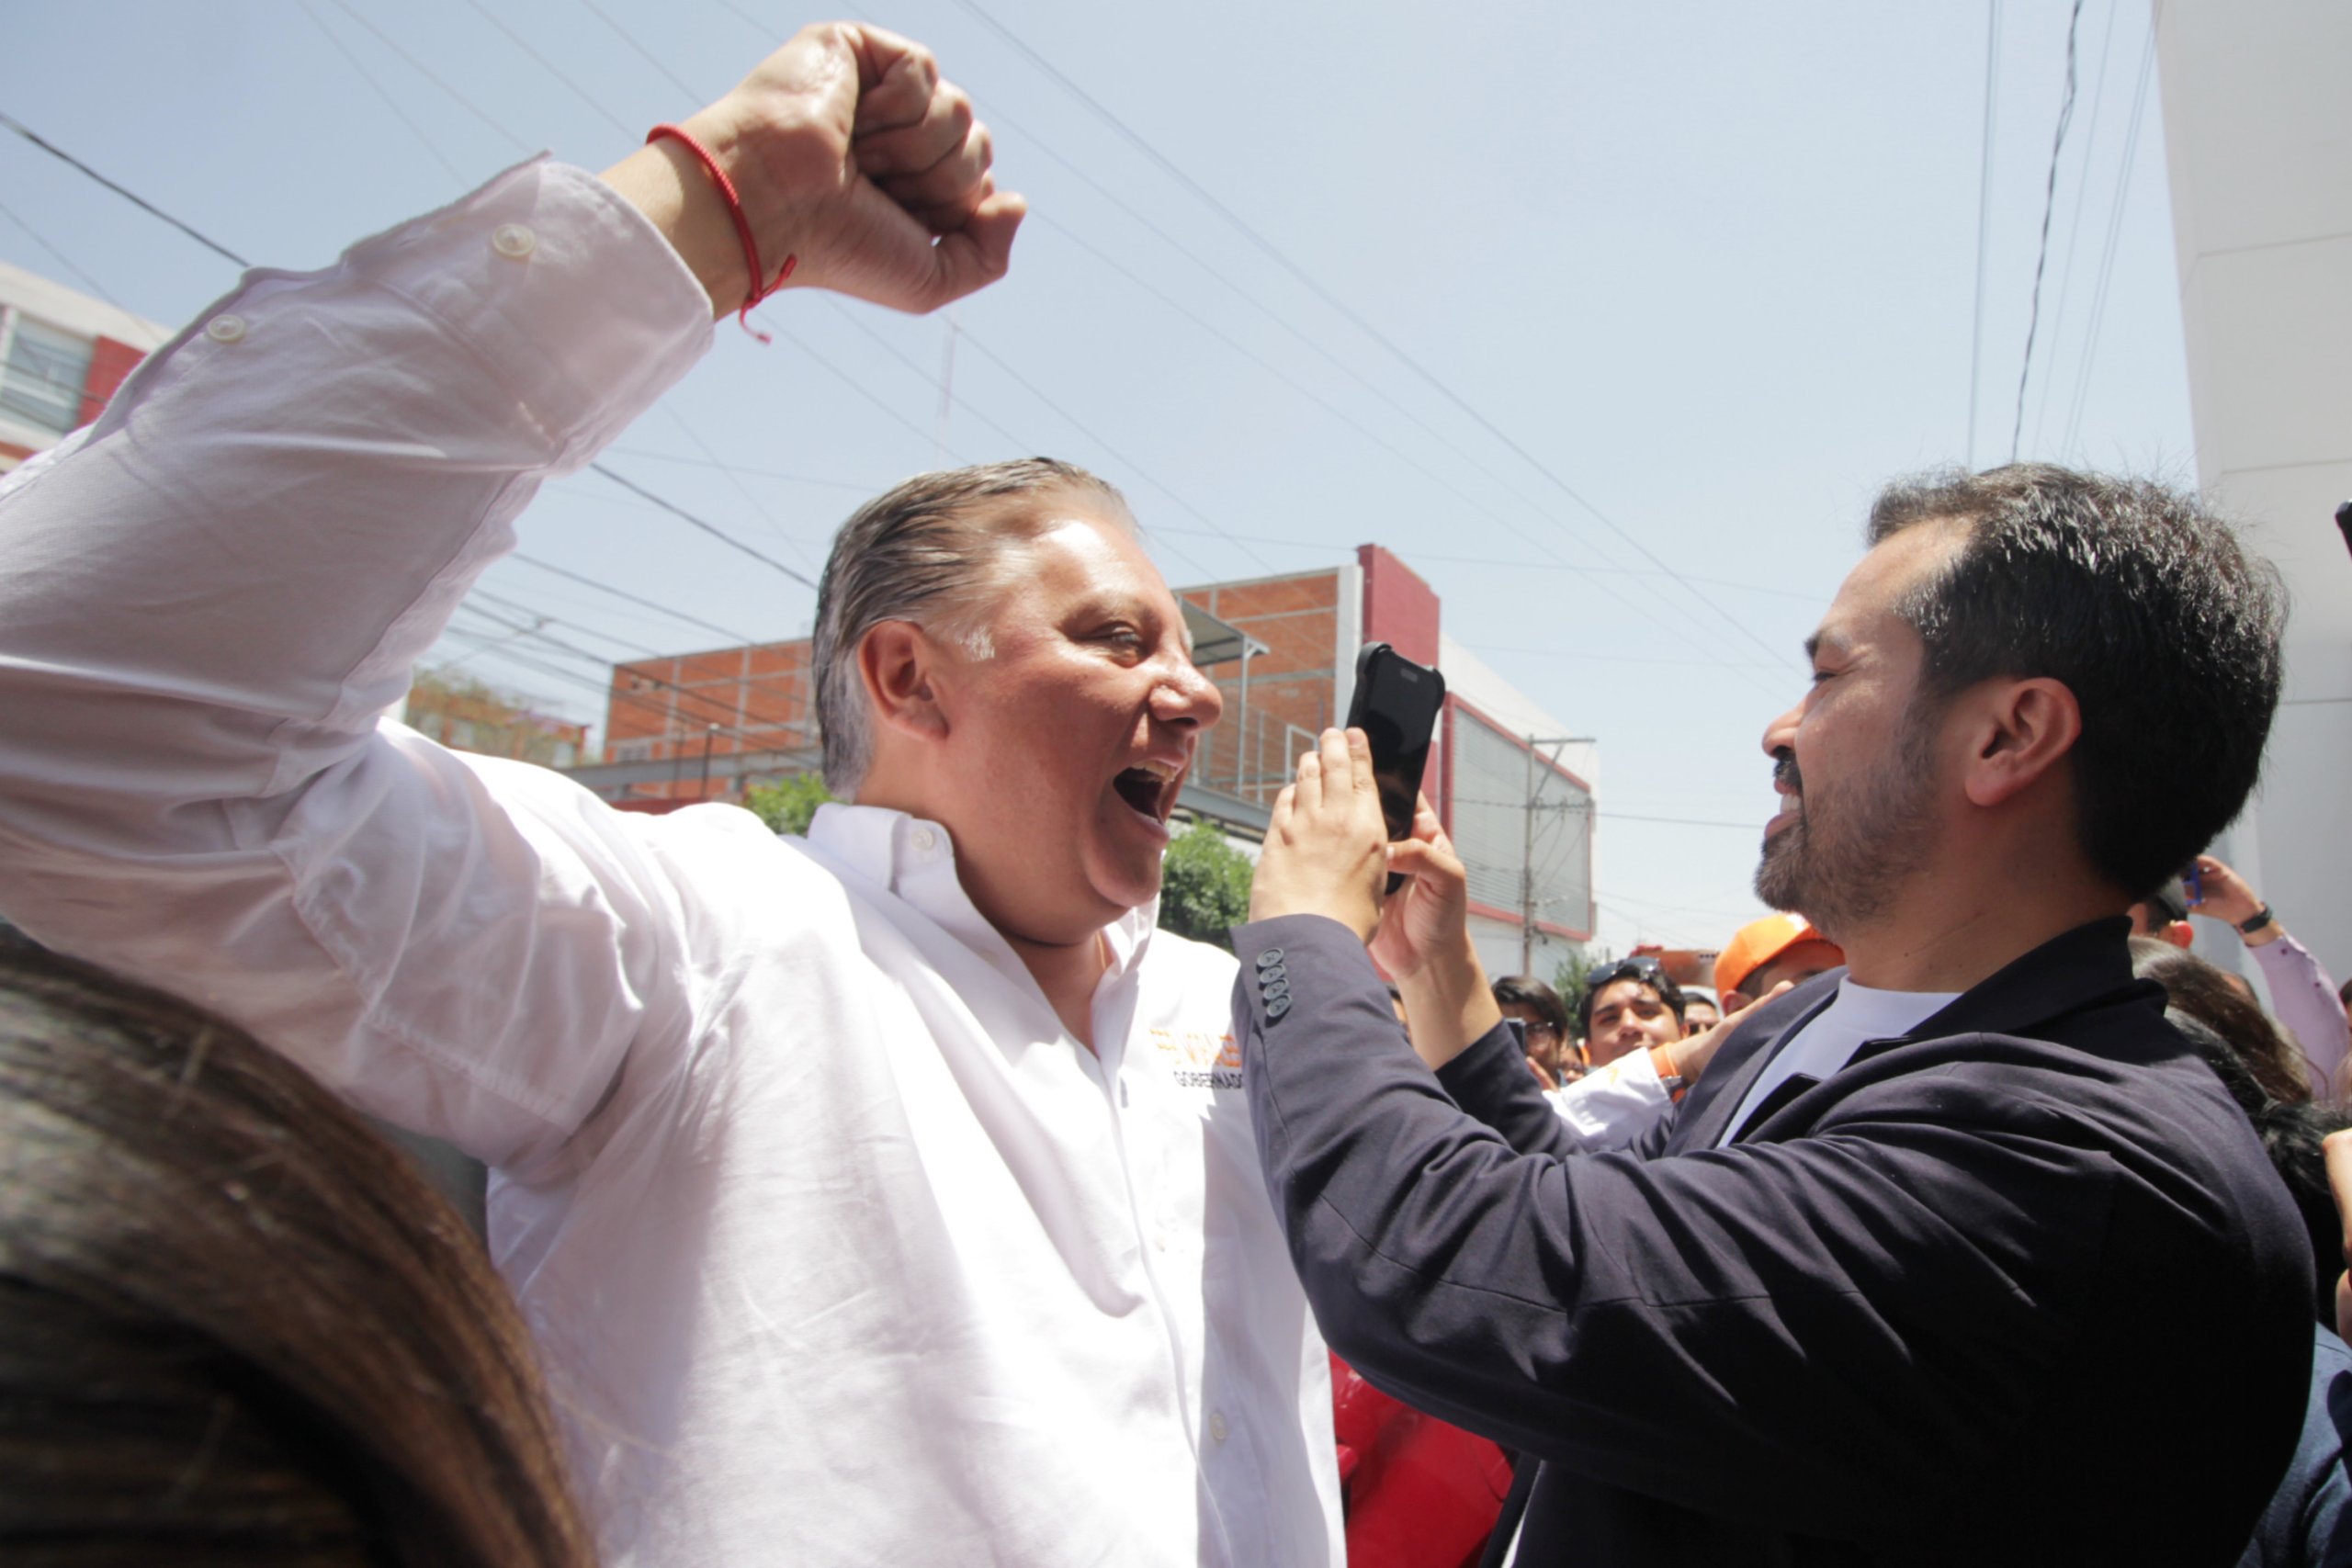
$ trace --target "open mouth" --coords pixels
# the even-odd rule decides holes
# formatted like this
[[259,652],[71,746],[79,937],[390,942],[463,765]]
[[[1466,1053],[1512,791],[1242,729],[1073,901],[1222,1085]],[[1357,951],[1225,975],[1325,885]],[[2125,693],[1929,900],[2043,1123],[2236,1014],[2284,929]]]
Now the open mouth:
[[1113,779],[1113,788],[1125,805],[1157,829],[1164,832],[1166,823],[1176,804],[1181,786],[1182,768],[1166,762],[1148,761],[1123,771]]

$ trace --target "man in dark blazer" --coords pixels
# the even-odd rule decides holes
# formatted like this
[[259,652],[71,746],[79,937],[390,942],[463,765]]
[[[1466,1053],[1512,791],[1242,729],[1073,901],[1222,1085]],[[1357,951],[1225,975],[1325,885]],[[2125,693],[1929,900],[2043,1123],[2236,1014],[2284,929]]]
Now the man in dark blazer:
[[[1577,1156],[1500,1028],[1464,927],[1463,871],[1426,806],[1410,841],[1387,846],[1361,735],[1328,733],[1278,804],[1239,952],[1237,1016],[1265,1172],[1310,1301],[1335,1351],[1397,1396],[1522,1453],[1521,1483],[1488,1560],[1517,1564],[2233,1562],[2296,1444],[2309,1370],[2311,1265],[2299,1222],[2243,1115],[2163,1016],[2162,992],[2132,978],[2123,912],[2234,818],[2253,783],[2279,681],[2278,594],[2216,519],[2161,489],[2029,467],[1894,487],[1872,511],[1871,545],[1809,643],[1815,685],[1764,737],[1787,807],[1769,825],[1758,890],[1843,945],[1850,965],[1769,1001],[1739,1022],[1694,1090],[1630,1154]],[[1364,944],[1404,988],[1416,1038],[1402,1039]],[[1415,879],[1383,912],[1379,888],[1390,868]]]

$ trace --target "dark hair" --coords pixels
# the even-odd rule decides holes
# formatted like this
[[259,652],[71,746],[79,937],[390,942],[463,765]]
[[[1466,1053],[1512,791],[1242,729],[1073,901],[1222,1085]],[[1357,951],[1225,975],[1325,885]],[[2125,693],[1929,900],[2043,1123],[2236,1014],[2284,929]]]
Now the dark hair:
[[1655,958],[1635,956],[1595,966],[1585,975],[1583,990],[1578,1003],[1577,1030],[1579,1038],[1589,1037],[1591,1015],[1598,993],[1608,986],[1629,979],[1647,987],[1672,1012],[1679,1023],[1684,1020],[1686,1001],[1683,994]]
[[2322,1142],[2328,1134],[2352,1125],[2352,1114],[2307,1100],[2283,1100],[2267,1095],[2238,1052],[2205,1021],[2176,1007],[2167,1009],[2166,1019],[2208,1063],[2253,1124],[2267,1155],[2294,1202],[2303,1223],[2316,1266],[2315,1315],[2322,1324],[2335,1326],[2335,1285],[2345,1268],[2342,1222],[2327,1175]]
[[1076,465],[1044,457],[1031,457],[916,476],[863,505],[838,530],[821,577],[811,653],[825,785],[839,798],[853,799],[872,758],[871,723],[858,666],[858,649],[868,630],[888,620],[916,622],[937,637],[961,639],[983,656],[987,651],[982,616],[1005,580],[999,559],[1007,547],[1029,537],[1047,521],[1034,506],[990,510],[989,502],[1088,491],[1111,502],[1115,515],[1125,517],[1125,502],[1114,487]]
[[2302,1069],[2300,1051],[2279,1032],[2258,1005],[2239,989],[2222,971],[2188,951],[2154,938],[2133,937],[2129,943],[2134,975],[2163,986],[2170,1007],[2192,1016],[2210,1027],[2233,1050],[2268,1098],[2292,1103],[2311,1100],[2311,1090]]
[[1949,471],[1896,482],[1880,494],[1870,513],[1869,540],[1874,546],[1916,525],[1949,520],[1966,527],[1965,542],[1897,610],[1926,643],[1923,694],[1939,700],[1991,677],[2051,677],[2066,684],[2081,708],[2082,732],[2072,752],[2080,844],[2092,867],[2132,900],[2143,899],[2236,818],[2256,780],[2281,682],[2284,601],[2275,569],[2243,551],[2230,525],[2192,499],[2153,482],[2088,475],[2049,465],[2024,463],[1976,474]]
[[92,1567],[164,1562],[492,1568],[587,1568],[594,1548],[563,1478],[559,1445],[519,1316],[470,1232],[397,1152],[300,1068],[198,1009],[28,945],[0,944],[0,1557]]
[[1557,1031],[1564,1043],[1568,1042],[1569,1019],[1566,1005],[1553,987],[1536,976],[1521,975],[1500,977],[1491,983],[1492,995],[1498,1006],[1519,1005],[1530,1008]]
[[2313,1306],[2318,1320],[2332,1328],[2335,1325],[2335,1291],[2336,1280],[2345,1271],[2343,1224],[2327,1175],[2322,1142],[2330,1134],[2352,1126],[2352,1116],[2336,1108],[2310,1103],[2272,1102],[2254,1118],[2265,1149],[2290,1192],[2303,1221],[2316,1266],[2317,1286]]

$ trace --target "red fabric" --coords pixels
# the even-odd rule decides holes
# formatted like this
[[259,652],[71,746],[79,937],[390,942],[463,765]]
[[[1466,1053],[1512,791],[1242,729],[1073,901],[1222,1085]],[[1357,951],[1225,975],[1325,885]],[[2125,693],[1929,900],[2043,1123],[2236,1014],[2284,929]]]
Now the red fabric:
[[665,138],[682,144],[697,159],[722,195],[744,253],[751,281],[750,294],[739,313],[739,324],[763,344],[773,342],[769,335],[752,327],[748,312],[784,285],[797,268],[797,254],[788,254],[774,285],[766,285],[764,269],[747,215],[744,211],[737,188],[713,153],[695,137],[674,124],[655,125],[645,139],[648,144]]
[[1334,1354],[1330,1359],[1349,1568],[1475,1568],[1496,1523],[1512,1479],[1509,1461],[1498,1445],[1431,1417],[1378,1391]]

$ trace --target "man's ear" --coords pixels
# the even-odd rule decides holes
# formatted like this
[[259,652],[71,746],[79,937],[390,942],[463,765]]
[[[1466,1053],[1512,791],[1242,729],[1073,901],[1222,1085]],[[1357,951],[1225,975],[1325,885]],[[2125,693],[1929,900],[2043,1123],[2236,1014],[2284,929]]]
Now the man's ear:
[[1752,999],[1739,989],[1735,988],[1721,993],[1721,1011],[1724,1016],[1727,1017],[1749,1005]]
[[2193,945],[2194,929],[2190,922],[2184,920],[2168,923],[2154,933],[2159,939],[2183,950],[2188,950]]
[[941,649],[919,626],[904,620],[886,620],[869,628],[858,646],[857,663],[862,683],[879,724],[912,736],[937,739],[947,733],[948,722],[939,694]]
[[2079,705],[2070,688],[2053,677],[1989,681],[1962,699],[1963,720],[1969,727],[1970,750],[1965,763],[1965,789],[1971,803],[1984,807],[2001,805],[2044,779],[2080,739],[2082,724]]

